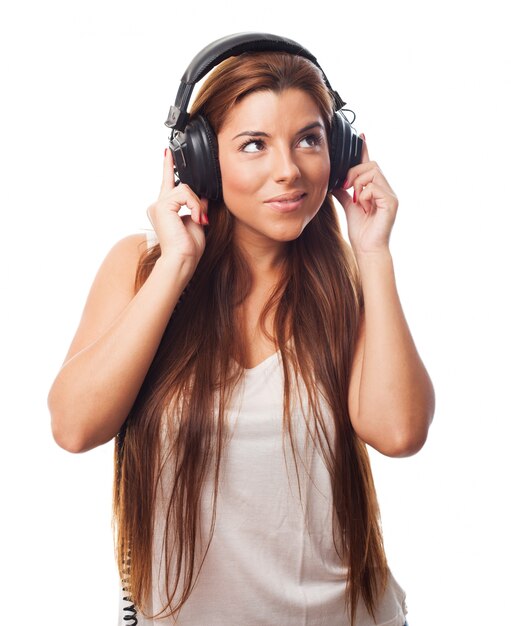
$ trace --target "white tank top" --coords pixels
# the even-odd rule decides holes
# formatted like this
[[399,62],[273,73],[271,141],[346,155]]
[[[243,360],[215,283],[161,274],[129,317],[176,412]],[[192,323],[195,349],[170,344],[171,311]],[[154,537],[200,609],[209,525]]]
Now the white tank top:
[[[333,509],[330,478],[320,450],[313,443],[306,426],[307,419],[312,419],[295,396],[291,413],[298,468],[298,477],[288,434],[283,439],[283,374],[280,352],[276,352],[254,368],[244,370],[244,377],[225,412],[231,438],[222,456],[214,535],[195,587],[176,619],[148,620],[137,612],[138,626],[325,626],[350,626],[345,604],[346,568],[339,559],[333,543],[332,514]],[[377,626],[403,626],[407,611],[404,591],[389,571],[389,582],[375,612]],[[153,550],[153,584],[152,605],[147,609],[155,613],[162,608],[164,575],[162,534],[165,494],[160,487]],[[202,506],[204,514],[201,528],[204,537],[209,537],[214,476],[211,471],[204,487]],[[361,599],[357,611],[357,626],[375,626]],[[136,623],[125,619],[130,613],[124,609],[128,604],[121,599],[119,625],[128,625]],[[327,408],[323,405],[326,425]]]

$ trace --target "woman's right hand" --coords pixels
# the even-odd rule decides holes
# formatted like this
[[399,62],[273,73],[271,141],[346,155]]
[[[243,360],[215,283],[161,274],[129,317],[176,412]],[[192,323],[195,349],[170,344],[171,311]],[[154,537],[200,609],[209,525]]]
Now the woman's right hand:
[[[207,198],[200,198],[185,184],[176,185],[174,177],[174,164],[171,149],[166,149],[164,158],[163,177],[160,193],[158,198],[147,210],[148,217],[154,229],[161,248],[161,258],[168,258],[181,263],[190,264],[190,270],[194,271],[205,249],[205,236],[203,226],[208,224],[207,214],[208,202]],[[178,211],[185,205],[190,209],[191,215],[178,216]]]

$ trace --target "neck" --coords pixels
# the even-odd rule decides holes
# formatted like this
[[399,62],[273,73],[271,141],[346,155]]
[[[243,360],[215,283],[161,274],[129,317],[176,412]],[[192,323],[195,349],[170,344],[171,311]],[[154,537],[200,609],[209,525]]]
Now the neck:
[[263,239],[243,236],[245,237],[236,237],[236,244],[242,252],[245,259],[251,270],[254,279],[265,279],[277,276],[282,269],[283,263],[287,257],[288,247],[288,242],[271,241],[265,238]]

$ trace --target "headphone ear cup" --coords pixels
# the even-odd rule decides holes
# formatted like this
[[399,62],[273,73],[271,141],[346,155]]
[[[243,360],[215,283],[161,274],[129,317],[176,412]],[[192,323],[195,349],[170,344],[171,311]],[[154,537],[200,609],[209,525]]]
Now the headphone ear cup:
[[215,134],[206,118],[199,114],[189,122],[182,133],[175,133],[170,145],[177,173],[180,181],[186,184],[199,196],[203,196],[214,201],[221,197],[221,178],[218,154],[218,144]]
[[338,111],[336,111],[332,119],[330,138],[330,164],[329,193],[342,185],[346,178],[348,170],[361,162],[362,147],[363,141],[355,132],[343,114]]

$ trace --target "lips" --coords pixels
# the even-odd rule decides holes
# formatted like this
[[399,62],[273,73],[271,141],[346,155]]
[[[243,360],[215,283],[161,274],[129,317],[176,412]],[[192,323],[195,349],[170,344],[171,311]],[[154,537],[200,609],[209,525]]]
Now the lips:
[[264,202],[270,203],[277,202],[277,203],[294,202],[299,201],[302,197],[306,195],[305,192],[297,191],[299,192],[293,192],[281,195],[270,199]]
[[282,214],[290,214],[300,209],[304,203],[304,198],[308,195],[304,192],[290,192],[292,193],[283,194],[265,202],[265,203],[270,210]]

